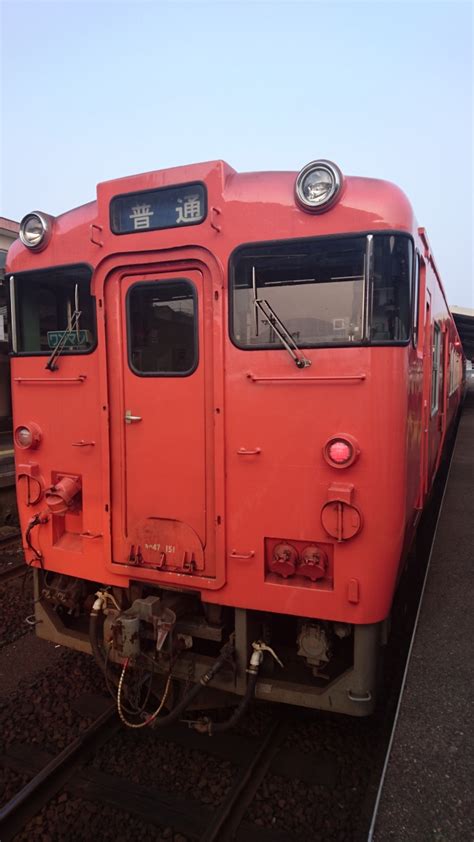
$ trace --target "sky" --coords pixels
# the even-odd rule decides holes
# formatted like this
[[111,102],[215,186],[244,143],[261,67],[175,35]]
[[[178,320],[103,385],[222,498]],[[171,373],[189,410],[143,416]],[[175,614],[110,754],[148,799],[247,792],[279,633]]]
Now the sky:
[[309,0],[251,2],[179,0],[0,0],[1,53],[0,216],[18,220],[35,208],[55,215],[94,199],[98,181],[194,162],[223,158],[238,171],[296,170],[315,158],[330,158],[348,175],[382,178],[397,183],[409,196],[419,222],[427,231],[451,305],[474,307],[473,258],[473,5],[469,0],[380,0],[376,2]]

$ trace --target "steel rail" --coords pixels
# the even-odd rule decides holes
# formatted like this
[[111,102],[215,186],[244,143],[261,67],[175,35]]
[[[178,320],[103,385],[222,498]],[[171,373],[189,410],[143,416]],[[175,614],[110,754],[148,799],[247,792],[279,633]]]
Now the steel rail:
[[200,842],[225,842],[234,838],[237,830],[247,810],[269,769],[273,759],[279,749],[288,729],[288,724],[280,720],[273,722],[261,741],[248,765],[243,768],[234,785],[215,816],[211,824],[204,832],[200,838]]
[[[71,774],[75,766],[81,759],[83,754],[89,746],[92,737],[116,715],[116,708],[114,704],[106,709],[90,726],[81,733],[24,786],[9,802],[0,809],[0,837],[3,842],[8,842],[31,817],[41,810],[44,805],[53,797],[58,788],[62,783],[61,773],[66,773],[66,778]],[[26,810],[26,815],[21,813]]]
[[[276,770],[274,765],[280,750],[292,752],[281,747],[291,723],[285,715],[282,720],[280,713],[278,721],[273,720],[262,737],[242,738],[234,734],[224,734],[217,737],[207,737],[180,725],[170,726],[159,733],[159,741],[170,742],[233,762],[240,768],[228,794],[222,803],[211,810],[205,805],[158,788],[135,783],[120,776],[88,765],[91,753],[95,753],[114,736],[120,724],[117,718],[96,737],[89,751],[79,748],[76,756],[71,756],[72,743],[62,754],[48,762],[25,749],[18,757],[6,755],[3,765],[24,772],[30,770],[33,775],[40,767],[43,780],[53,768],[52,778],[38,782],[38,773],[10,804],[17,802],[15,811],[6,818],[0,832],[1,842],[7,842],[62,789],[81,799],[99,804],[104,803],[127,812],[155,825],[173,827],[174,831],[204,842],[226,842],[230,839],[260,842],[262,833],[266,842],[287,842],[286,833],[277,829],[257,827],[245,819],[245,813],[267,773],[284,774],[278,765]],[[326,762],[312,758],[310,766],[303,764],[301,779],[310,783],[327,781]],[[86,733],[101,727],[98,720]],[[61,758],[67,756],[62,768],[57,768]],[[302,842],[301,837],[293,837],[296,842]],[[298,760],[299,752],[293,758]]]
[[18,528],[12,531],[5,535],[2,535],[2,527],[0,527],[0,550],[6,547],[10,544],[18,543],[21,537],[21,532]]
[[21,576],[22,575],[26,575],[32,571],[32,569],[22,561],[21,563],[8,567],[1,569],[0,567],[0,584],[3,584]]

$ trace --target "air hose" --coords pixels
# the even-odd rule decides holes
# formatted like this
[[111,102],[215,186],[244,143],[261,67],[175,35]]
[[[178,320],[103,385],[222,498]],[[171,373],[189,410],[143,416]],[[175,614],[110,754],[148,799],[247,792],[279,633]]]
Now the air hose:
[[[130,659],[126,660],[119,680],[117,684],[117,707],[122,722],[129,727],[134,728],[152,724],[156,727],[161,727],[174,723],[197,696],[203,687],[207,686],[215,676],[230,659],[234,653],[235,649],[233,635],[229,641],[225,644],[216,660],[183,697],[170,713],[163,717],[157,718],[165,703],[171,683],[171,675],[169,675],[163,696],[158,709],[141,723],[132,723],[127,720],[124,714],[122,699],[122,688],[125,675],[130,663]],[[89,621],[89,634],[92,652],[99,666],[105,674],[107,658],[104,649],[99,640],[99,618],[105,600],[109,594],[99,594],[91,609]]]
[[163,717],[158,717],[165,703],[171,682],[171,674],[169,674],[163,696],[158,709],[143,722],[138,724],[130,723],[125,717],[123,713],[121,699],[121,691],[123,680],[129,663],[128,658],[122,670],[117,697],[117,706],[120,718],[125,725],[132,728],[140,728],[146,725],[153,725],[153,727],[161,727],[169,725],[177,721],[181,715],[197,696],[203,687],[207,686],[228,660],[234,652],[234,643],[231,639],[223,647],[218,657],[209,668],[183,697],[170,713]]
[[101,669],[105,674],[106,658],[105,650],[100,642],[99,627],[99,618],[102,612],[103,600],[103,596],[96,598],[90,613],[89,620],[89,636],[92,652],[96,661]]
[[30,567],[33,560],[39,561],[41,568],[44,569],[44,561],[42,553],[34,547],[31,540],[31,531],[37,526],[47,523],[49,517],[44,513],[38,513],[29,522],[25,534],[25,541],[28,547],[34,555],[34,557],[29,563]]
[[[175,723],[198,695],[202,688],[208,685],[235,652],[234,635],[232,635],[228,642],[224,645],[218,657],[208,669],[181,699],[171,712],[161,718],[159,715],[166,702],[171,685],[172,677],[170,672],[167,679],[164,692],[158,708],[141,722],[131,722],[125,717],[125,712],[132,713],[125,708],[122,699],[122,691],[126,673],[131,661],[128,657],[123,666],[120,678],[116,683],[117,693],[116,698],[118,712],[122,722],[128,727],[135,729],[151,725],[155,727],[162,727]],[[251,644],[253,649],[247,672],[249,676],[245,693],[231,716],[225,722],[214,722],[207,717],[188,724],[200,733],[211,735],[222,733],[235,727],[249,706],[254,694],[259,672],[265,653],[269,654],[282,666],[281,661],[272,649],[262,641],[255,641]],[[99,617],[106,599],[111,596],[106,593],[99,593],[90,613],[89,633],[92,651],[107,680],[107,666],[108,659],[99,640]]]
[[206,717],[191,724],[194,729],[200,733],[207,734],[211,736],[218,733],[222,733],[231,729],[238,723],[248,707],[253,697],[258,678],[259,670],[263,661],[264,653],[268,652],[282,667],[283,665],[272,649],[261,641],[256,641],[252,643],[253,650],[247,672],[249,676],[245,693],[241,701],[229,718],[223,722],[214,722],[210,719]]

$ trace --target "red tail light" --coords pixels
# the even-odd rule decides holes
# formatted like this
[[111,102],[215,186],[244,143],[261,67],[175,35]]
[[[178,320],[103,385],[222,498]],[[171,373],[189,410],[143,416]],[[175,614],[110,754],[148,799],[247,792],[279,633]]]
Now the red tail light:
[[323,455],[326,461],[330,466],[338,468],[344,468],[353,464],[359,456],[360,451],[356,440],[345,434],[340,436],[334,436],[327,441],[323,449]]
[[352,449],[350,445],[343,441],[339,440],[334,442],[329,446],[328,453],[330,460],[338,464],[343,464],[349,461],[352,455]]

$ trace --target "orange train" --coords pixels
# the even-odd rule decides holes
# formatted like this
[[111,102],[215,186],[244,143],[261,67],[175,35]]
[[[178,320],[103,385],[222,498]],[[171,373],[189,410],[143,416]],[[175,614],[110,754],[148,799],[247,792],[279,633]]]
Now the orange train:
[[55,218],[36,210],[21,221],[20,238],[9,251],[7,271],[11,313],[11,362],[18,503],[27,562],[35,568],[38,635],[97,655],[125,721],[147,723],[155,718],[129,701],[146,675],[170,711],[160,722],[177,718],[205,684],[237,696],[239,714],[252,697],[357,715],[369,714],[374,707],[376,666],[400,572],[462,398],[464,360],[460,341],[424,229],[417,226],[410,203],[399,188],[382,180],[345,176],[333,162],[318,159],[296,172],[237,173],[222,160],[158,171],[98,184],[96,200]]

